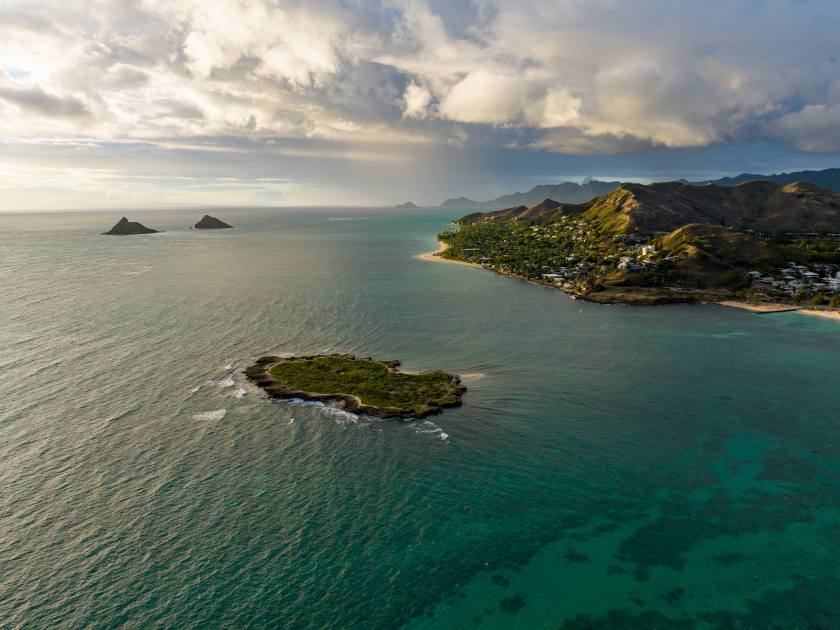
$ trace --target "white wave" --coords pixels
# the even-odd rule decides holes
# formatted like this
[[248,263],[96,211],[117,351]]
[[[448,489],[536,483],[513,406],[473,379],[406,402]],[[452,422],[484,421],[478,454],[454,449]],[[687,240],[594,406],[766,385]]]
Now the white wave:
[[327,417],[338,423],[355,423],[360,419],[358,415],[343,410],[320,401],[310,400],[306,400],[299,398],[291,398],[279,402],[284,402],[293,406],[304,407],[312,407],[317,408]]
[[449,435],[433,422],[429,420],[423,420],[419,421],[411,422],[407,425],[418,434],[425,435],[435,435],[444,441],[448,440]]
[[220,409],[216,410],[198,413],[193,415],[192,418],[196,420],[202,420],[207,421],[220,420],[224,418],[226,414],[226,409]]
[[234,386],[234,381],[232,377],[229,377],[217,383],[221,387],[230,387]]

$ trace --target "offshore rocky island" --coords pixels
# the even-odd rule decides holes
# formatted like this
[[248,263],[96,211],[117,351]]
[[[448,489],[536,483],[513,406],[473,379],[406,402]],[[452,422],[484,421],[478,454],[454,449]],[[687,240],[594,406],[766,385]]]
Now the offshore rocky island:
[[419,373],[405,373],[398,371],[399,361],[379,361],[369,358],[357,358],[353,355],[333,354],[284,358],[273,356],[262,357],[245,370],[246,377],[264,390],[270,398],[315,400],[335,404],[349,412],[384,418],[420,418],[441,412],[444,408],[460,406],[462,394],[466,391],[458,376],[439,371]]
[[605,303],[655,304],[669,302],[720,302],[726,300],[840,306],[840,195],[808,183],[779,184],[771,181],[751,181],[731,187],[673,182],[647,185],[623,183],[611,192],[580,204],[563,204],[547,199],[532,207],[520,206],[492,212],[469,214],[455,221],[452,228],[437,235],[444,249],[436,255],[444,259],[471,263],[499,272],[560,289],[578,298]]

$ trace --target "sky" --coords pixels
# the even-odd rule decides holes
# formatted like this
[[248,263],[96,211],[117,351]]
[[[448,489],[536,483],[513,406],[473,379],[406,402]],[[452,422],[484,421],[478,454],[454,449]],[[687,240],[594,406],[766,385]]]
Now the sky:
[[746,172],[766,173],[840,166],[840,3],[833,0],[319,0],[0,0],[0,211],[198,206],[392,205],[406,200],[433,206],[454,195],[485,199],[540,184],[587,178],[657,181],[681,178],[704,179]]

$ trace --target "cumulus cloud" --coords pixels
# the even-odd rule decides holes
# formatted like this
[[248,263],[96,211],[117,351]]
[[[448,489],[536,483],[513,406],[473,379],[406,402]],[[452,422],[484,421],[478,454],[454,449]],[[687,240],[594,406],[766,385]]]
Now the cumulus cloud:
[[[548,2],[544,0],[485,0],[444,5],[417,0],[387,0],[378,6],[357,1],[151,0],[136,4],[97,0],[96,10],[46,0],[0,10],[0,70],[29,72],[29,84],[3,87],[2,98],[32,114],[17,133],[38,129],[38,118],[82,118],[98,107],[99,136],[150,137],[164,132],[171,135],[253,132],[257,125],[242,125],[253,117],[265,133],[321,138],[351,128],[401,136],[401,121],[424,120],[424,126],[413,131],[446,143],[452,135],[446,121],[473,125],[546,130],[534,146],[563,152],[573,137],[575,150],[622,151],[631,146],[693,147],[768,133],[806,151],[826,150],[816,130],[832,123],[840,92],[835,84],[840,48],[830,27],[840,10],[830,1],[762,0],[759,12],[753,2],[710,2],[694,5],[657,0],[644,4],[608,0]],[[197,114],[160,116],[160,102],[182,102],[171,110]]]
[[237,139],[247,139],[251,149],[276,150],[279,143],[294,144],[294,151],[344,156],[349,160],[389,162],[400,145],[465,149],[475,146],[577,155],[616,155],[666,148],[702,147],[723,143],[768,139],[810,153],[840,152],[840,44],[834,28],[840,15],[836,0],[713,0],[691,3],[664,0],[461,0],[168,0],[68,2],[57,0],[0,4],[0,136],[30,143],[44,137],[144,143],[166,147],[225,146],[235,152]]
[[407,118],[423,118],[429,114],[428,108],[432,100],[432,96],[429,90],[422,86],[412,82],[407,86],[403,95],[403,115]]

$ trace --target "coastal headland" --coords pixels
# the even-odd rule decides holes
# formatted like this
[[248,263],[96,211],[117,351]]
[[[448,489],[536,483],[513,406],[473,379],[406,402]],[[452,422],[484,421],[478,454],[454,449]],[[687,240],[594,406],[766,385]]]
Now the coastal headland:
[[580,204],[562,204],[548,198],[532,207],[519,206],[492,212],[475,212],[454,220],[450,228],[438,234],[439,250],[419,258],[465,263],[543,286],[560,289],[574,298],[604,304],[655,305],[669,303],[718,303],[755,312],[777,312],[809,307],[832,313],[840,307],[840,195],[810,184],[798,183],[782,185],[768,181],[752,181],[730,188],[711,185],[698,186],[677,182],[647,185],[623,184],[608,194]]
[[336,405],[348,412],[376,417],[401,419],[420,418],[441,412],[444,408],[460,406],[462,395],[466,390],[458,376],[441,371],[413,373],[399,371],[400,361],[382,361],[343,354],[332,354],[283,358],[275,356],[263,356],[245,370],[246,377],[264,390],[269,397],[277,399],[294,399],[315,400]]

